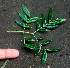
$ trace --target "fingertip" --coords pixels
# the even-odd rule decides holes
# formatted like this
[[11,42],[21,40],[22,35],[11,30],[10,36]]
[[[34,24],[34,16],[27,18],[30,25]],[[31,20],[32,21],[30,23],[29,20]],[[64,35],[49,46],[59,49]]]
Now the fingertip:
[[16,49],[6,49],[5,56],[6,60],[8,58],[15,58],[19,56],[19,51]]

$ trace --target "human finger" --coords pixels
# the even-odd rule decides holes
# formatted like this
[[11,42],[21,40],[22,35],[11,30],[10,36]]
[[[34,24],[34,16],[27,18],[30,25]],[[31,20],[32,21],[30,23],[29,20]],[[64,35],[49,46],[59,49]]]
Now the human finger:
[[15,49],[0,49],[0,59],[6,59],[11,58],[15,58],[19,56],[19,51]]

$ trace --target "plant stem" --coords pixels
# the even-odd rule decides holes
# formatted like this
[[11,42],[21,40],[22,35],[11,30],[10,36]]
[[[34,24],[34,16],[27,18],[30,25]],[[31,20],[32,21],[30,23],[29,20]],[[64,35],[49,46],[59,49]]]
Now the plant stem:
[[28,34],[30,33],[28,32],[24,32]]
[[6,31],[9,32],[23,32],[24,34],[24,31]]
[[24,38],[24,45],[25,43],[25,36]]
[[36,32],[38,31],[34,31],[34,35]]
[[28,34],[30,34],[34,35],[34,33],[32,33],[21,31],[6,31],[9,32],[20,32]]
[[36,30],[39,31],[39,29]]
[[35,35],[33,35],[37,32],[36,31],[33,33],[26,32],[22,31],[6,31],[9,32],[21,32],[27,34],[32,34],[36,39],[38,41]]
[[34,33],[29,33],[32,34],[34,37]]
[[36,41],[38,41],[36,37],[35,34],[34,36],[36,39]]
[[42,48],[42,43],[40,43],[38,44],[41,45]]
[[6,63],[10,60],[6,60],[2,67],[0,68],[6,68],[4,67],[8,64]]

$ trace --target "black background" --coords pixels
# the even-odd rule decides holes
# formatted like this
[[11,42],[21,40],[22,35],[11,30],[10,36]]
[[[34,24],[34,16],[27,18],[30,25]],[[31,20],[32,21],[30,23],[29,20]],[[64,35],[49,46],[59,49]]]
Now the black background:
[[[51,68],[70,68],[70,42],[69,44],[70,40],[69,38],[70,36],[69,32],[70,34],[70,0],[0,0],[0,48],[4,49],[7,48],[14,48],[19,50],[20,54],[20,56],[18,58],[14,59],[10,59],[6,67],[7,68],[31,68],[29,67],[34,68],[47,68],[48,64],[49,64]],[[40,54],[35,58],[34,57],[34,51],[25,49],[25,46],[21,40],[23,40],[25,36],[27,37],[31,37],[31,35],[27,35],[20,33],[8,33],[5,31],[14,30],[23,30],[23,28],[19,27],[15,22],[15,20],[17,20],[21,21],[21,19],[18,15],[18,12],[23,12],[21,6],[21,4],[25,4],[23,5],[27,6],[31,13],[31,17],[41,17],[41,13],[44,12],[45,16],[46,14],[47,20],[48,22],[48,15],[50,8],[53,8],[54,14],[53,20],[55,18],[63,18],[67,19],[67,21],[60,25],[59,26],[59,27],[54,29],[49,32],[41,33],[38,32],[34,35],[37,37],[43,36],[46,38],[43,40],[39,42],[41,42],[45,41],[47,39],[52,39],[53,41],[51,43],[44,47],[42,47],[42,50]],[[44,66],[45,67],[42,67],[41,62],[42,53],[44,48],[56,48],[56,49],[60,48],[61,50],[61,51],[53,53],[48,53],[48,58]],[[34,32],[36,29],[36,23],[33,23],[29,25],[33,27],[33,29],[29,30],[24,30],[27,31]],[[0,60],[0,67],[2,66],[5,61],[6,60]],[[35,43],[31,43],[33,44],[37,46],[38,46],[37,42],[33,42]]]

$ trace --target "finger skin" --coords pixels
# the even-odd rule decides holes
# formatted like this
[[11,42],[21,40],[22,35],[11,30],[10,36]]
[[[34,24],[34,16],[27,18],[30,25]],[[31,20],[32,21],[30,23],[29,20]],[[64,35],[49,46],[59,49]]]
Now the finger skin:
[[19,51],[15,49],[0,49],[0,59],[4,59],[15,58],[19,56]]

